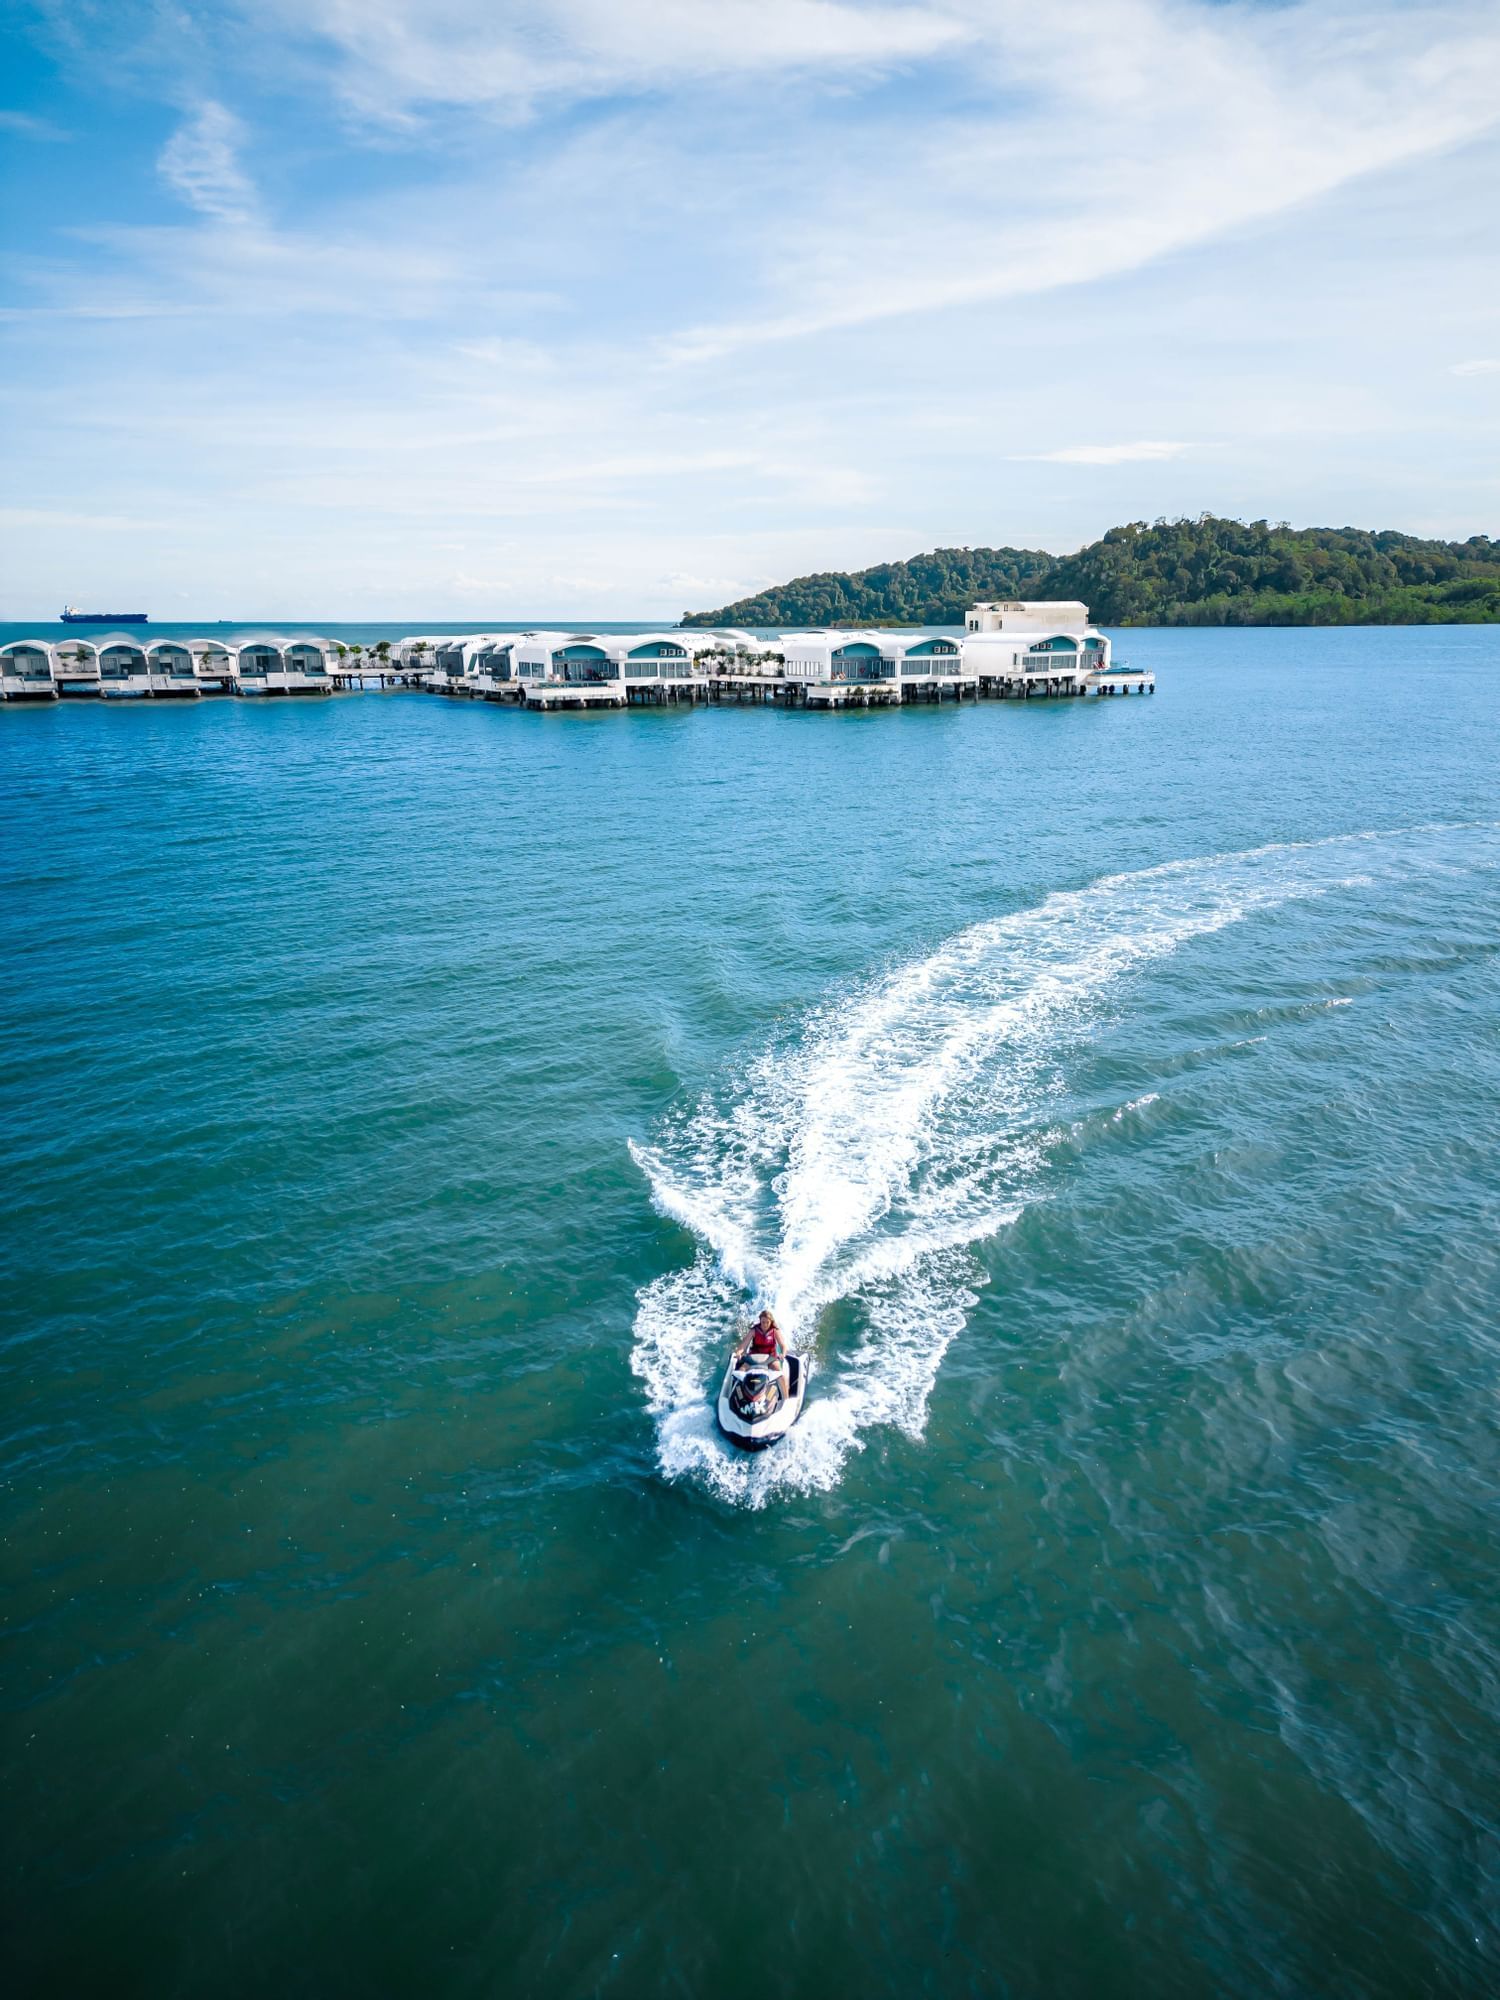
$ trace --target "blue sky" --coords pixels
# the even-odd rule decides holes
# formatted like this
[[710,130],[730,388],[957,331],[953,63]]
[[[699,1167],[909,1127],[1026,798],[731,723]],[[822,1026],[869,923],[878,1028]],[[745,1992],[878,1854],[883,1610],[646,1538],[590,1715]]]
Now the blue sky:
[[1455,535],[1500,531],[1500,11],[1492,0],[1255,6],[1212,0],[508,0],[0,1],[0,198],[3,202],[0,618],[49,617],[65,598],[170,617],[493,618],[677,615],[795,574],[967,543],[1073,548],[1122,519],[1211,511]]

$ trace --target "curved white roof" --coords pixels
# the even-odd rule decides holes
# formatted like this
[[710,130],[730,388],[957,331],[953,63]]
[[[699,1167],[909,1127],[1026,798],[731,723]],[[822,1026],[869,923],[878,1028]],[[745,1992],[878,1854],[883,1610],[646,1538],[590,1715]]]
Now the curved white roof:
[[578,635],[560,631],[543,629],[519,635],[518,643],[523,643],[529,648],[552,648],[577,643],[594,643],[591,635]]
[[849,646],[868,646],[882,653],[903,652],[907,644],[912,643],[914,635],[896,633],[881,629],[847,628],[824,628],[783,634],[779,642],[781,649],[797,648],[808,651],[827,650],[831,652]]

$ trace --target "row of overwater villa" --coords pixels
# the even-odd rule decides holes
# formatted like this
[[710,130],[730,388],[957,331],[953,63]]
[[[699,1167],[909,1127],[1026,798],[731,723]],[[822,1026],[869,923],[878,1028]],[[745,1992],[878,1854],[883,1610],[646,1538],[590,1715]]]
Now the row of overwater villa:
[[784,633],[766,640],[743,631],[675,630],[622,635],[563,631],[422,635],[362,648],[309,635],[268,634],[232,642],[214,638],[144,640],[122,632],[89,640],[17,639],[0,647],[0,698],[9,701],[85,698],[317,695],[375,687],[416,689],[548,709],[734,700],[811,707],[847,707],[986,698],[1074,697],[1154,692],[1154,676],[1113,660],[1110,639],[1093,627],[1081,602],[1010,601],[975,604],[962,635],[839,629]]

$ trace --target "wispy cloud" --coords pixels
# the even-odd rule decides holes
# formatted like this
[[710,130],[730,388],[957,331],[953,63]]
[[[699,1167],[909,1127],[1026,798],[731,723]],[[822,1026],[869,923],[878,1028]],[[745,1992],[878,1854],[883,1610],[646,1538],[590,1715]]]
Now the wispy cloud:
[[16,110],[0,108],[0,132],[10,132],[27,139],[45,142],[62,142],[70,139],[73,135],[47,118]]
[[1500,357],[1473,359],[1451,365],[1448,372],[1456,377],[1474,377],[1500,373]]
[[749,74],[829,71],[842,76],[870,74],[953,47],[974,33],[958,5],[866,4],[864,0],[620,0],[515,0],[498,10],[487,0],[288,0],[275,0],[281,18],[293,31],[309,29],[339,52],[339,89],[360,109],[401,117],[442,106],[480,107],[507,116],[525,115],[547,99],[580,99]]
[[255,188],[240,166],[238,154],[242,131],[238,118],[219,102],[207,98],[169,140],[158,157],[158,169],[165,183],[199,212],[221,223],[247,225],[257,219],[258,205]]
[[1038,453],[1010,454],[1012,462],[1026,462],[1105,466],[1144,462],[1161,462],[1180,458],[1195,448],[1191,443],[1166,441],[1137,441],[1128,443],[1075,445]]
[[1273,8],[1185,5],[1179,0],[1056,0],[1043,11],[1030,0],[951,0],[972,31],[966,54],[974,75],[967,108],[931,127],[900,108],[807,181],[822,194],[795,222],[778,212],[764,241],[767,260],[776,255],[781,303],[774,312],[706,320],[670,337],[669,352],[699,362],[757,342],[792,340],[916,312],[1036,296],[1130,270],[1304,205],[1360,177],[1458,145],[1500,125],[1500,17],[1472,0],[1431,8],[1303,3]]

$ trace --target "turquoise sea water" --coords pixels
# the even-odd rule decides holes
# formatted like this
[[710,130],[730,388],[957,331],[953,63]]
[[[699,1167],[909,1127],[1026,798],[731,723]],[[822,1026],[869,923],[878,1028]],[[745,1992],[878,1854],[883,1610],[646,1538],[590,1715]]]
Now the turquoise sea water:
[[[826,716],[731,710],[544,717],[414,696],[9,710],[0,715],[0,1153],[5,1927],[15,1990],[59,1994],[1474,1996],[1495,1990],[1500,1716],[1496,1323],[1500,1323],[1500,631],[1130,633],[1121,649],[1161,677],[1154,699]],[[761,1296],[812,1346],[811,1403],[788,1444],[751,1463],[715,1441],[708,1406],[729,1324]]]

